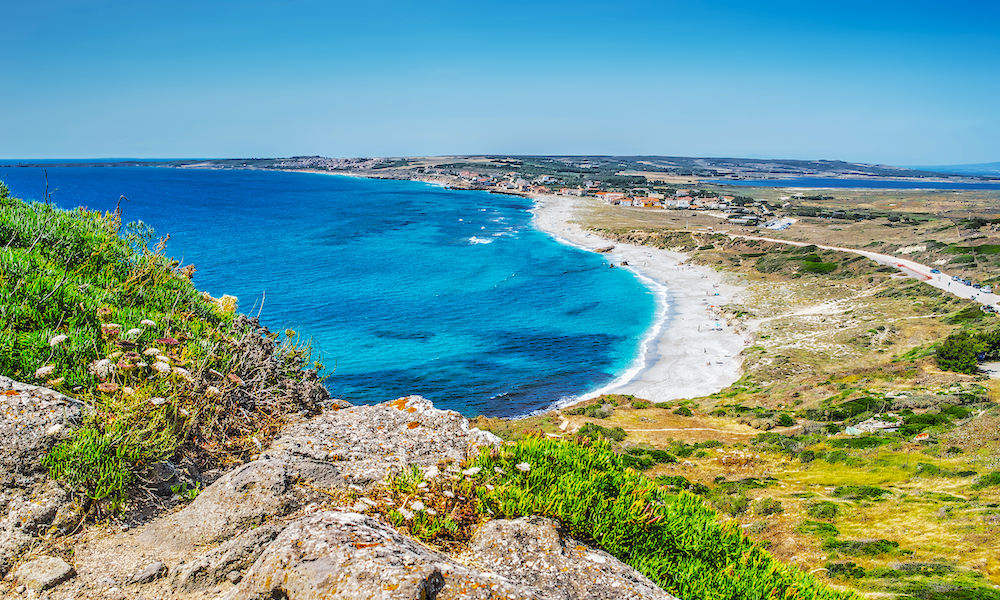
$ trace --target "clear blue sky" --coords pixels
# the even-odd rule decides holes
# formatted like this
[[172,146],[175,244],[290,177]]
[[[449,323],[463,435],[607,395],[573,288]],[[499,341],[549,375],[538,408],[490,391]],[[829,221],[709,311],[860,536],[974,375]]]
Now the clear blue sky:
[[0,96],[0,157],[229,157],[313,154],[348,156],[481,153],[648,154],[830,158],[896,164],[949,164],[1000,160],[1000,2],[758,1],[547,2],[357,1],[128,2],[0,0],[3,92]]

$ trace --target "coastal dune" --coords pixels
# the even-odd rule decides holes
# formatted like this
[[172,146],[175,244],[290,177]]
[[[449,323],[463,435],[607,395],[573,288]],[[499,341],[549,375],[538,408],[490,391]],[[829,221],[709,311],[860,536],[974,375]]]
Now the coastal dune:
[[[743,289],[724,281],[722,275],[709,268],[688,264],[685,254],[657,248],[614,242],[613,249],[602,253],[611,264],[632,270],[656,296],[657,310],[654,322],[642,341],[637,357],[627,370],[606,386],[573,399],[573,402],[609,393],[630,394],[655,402],[702,396],[717,392],[735,382],[741,375],[741,353],[748,339],[722,318],[716,309],[734,301]],[[546,195],[535,197],[534,226],[563,243],[590,251],[608,248],[612,242],[584,229],[574,220],[577,212],[588,200],[584,198]]]

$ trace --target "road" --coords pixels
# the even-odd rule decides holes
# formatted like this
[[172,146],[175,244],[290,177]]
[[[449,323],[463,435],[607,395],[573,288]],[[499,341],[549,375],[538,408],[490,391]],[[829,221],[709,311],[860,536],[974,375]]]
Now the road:
[[929,285],[962,298],[969,299],[984,305],[991,306],[1000,311],[1000,295],[993,293],[984,293],[980,290],[957,281],[953,281],[951,276],[945,273],[932,273],[932,267],[907,259],[860,249],[815,244],[727,232],[719,232],[724,233],[730,237],[763,241],[801,247],[812,245],[822,249],[851,253],[863,256],[883,265],[894,267],[907,275],[918,279]]

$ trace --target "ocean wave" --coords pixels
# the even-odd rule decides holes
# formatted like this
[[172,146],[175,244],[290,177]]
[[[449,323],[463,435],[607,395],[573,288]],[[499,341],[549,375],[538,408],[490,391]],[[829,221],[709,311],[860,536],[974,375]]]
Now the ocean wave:
[[482,238],[475,236],[471,236],[473,237],[468,238],[468,242],[473,245],[478,244],[491,244],[494,240],[490,238]]

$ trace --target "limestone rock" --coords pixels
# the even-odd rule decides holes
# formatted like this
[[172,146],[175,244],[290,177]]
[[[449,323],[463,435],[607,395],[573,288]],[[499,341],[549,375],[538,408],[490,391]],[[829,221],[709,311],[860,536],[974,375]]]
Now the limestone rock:
[[[224,475],[202,492],[188,507],[149,526],[140,537],[142,544],[178,547],[219,542],[267,519],[287,514],[311,500],[321,498],[316,489],[345,489],[348,485],[369,486],[414,465],[428,467],[443,462],[460,462],[483,445],[500,443],[499,437],[468,426],[468,421],[456,412],[437,409],[427,400],[417,395],[377,405],[327,410],[314,418],[291,427],[258,458]],[[300,481],[308,482],[309,486],[295,485]]]
[[476,533],[471,542],[468,558],[470,563],[489,570],[517,584],[532,588],[538,598],[568,600],[572,599],[609,600],[624,598],[676,600],[634,569],[604,551],[590,548],[571,538],[563,535],[556,521],[539,517],[525,517],[512,520],[496,520],[485,523]]
[[129,583],[136,584],[143,584],[154,580],[164,575],[167,569],[165,564],[160,561],[155,561],[134,574],[129,578]]
[[519,589],[501,578],[473,571],[401,534],[375,518],[356,513],[329,511],[305,517],[288,526],[266,550],[240,582],[225,598],[229,600],[264,600],[274,598],[293,600],[337,599],[342,600],[415,600],[429,598],[499,599],[526,600],[533,597],[528,589]]
[[584,600],[677,600],[631,568],[603,551],[593,550],[560,533],[557,524],[549,519],[529,518],[488,522],[476,535],[469,554],[458,560],[430,549],[400,533],[374,517],[349,512],[327,511],[304,517],[291,524],[271,543],[238,585],[226,596],[227,600],[285,598],[289,600],[350,600],[373,599],[392,600],[434,598],[438,600],[485,599]]
[[241,573],[249,567],[282,530],[282,526],[275,524],[269,524],[248,530],[199,557],[184,564],[178,569],[174,583],[179,590],[188,591],[206,588],[216,584],[224,578],[231,580],[241,578]]
[[15,578],[21,584],[32,590],[41,591],[54,587],[72,577],[74,573],[73,567],[60,558],[44,556],[33,560],[22,565],[15,571]]
[[0,376],[0,480],[5,484],[0,490],[0,576],[6,574],[13,565],[17,556],[31,546],[34,538],[54,524],[67,524],[70,519],[58,520],[57,515],[66,516],[70,497],[57,483],[48,480],[40,459],[62,438],[67,426],[77,421],[80,414],[80,403],[49,389],[20,383]]

